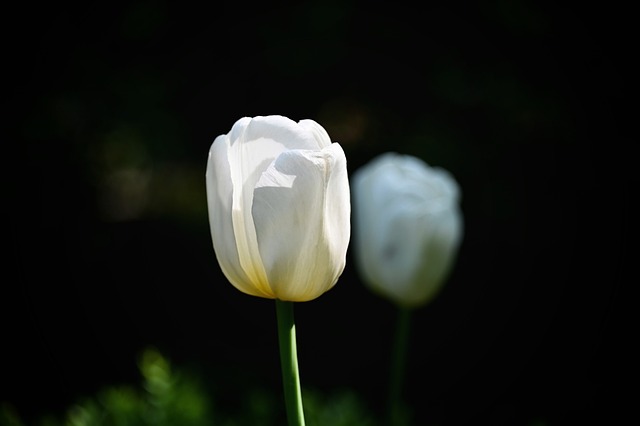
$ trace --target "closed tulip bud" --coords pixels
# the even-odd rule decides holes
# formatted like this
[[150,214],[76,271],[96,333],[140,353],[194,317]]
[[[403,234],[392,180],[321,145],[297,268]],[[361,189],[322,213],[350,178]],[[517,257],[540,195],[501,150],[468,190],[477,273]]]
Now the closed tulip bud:
[[229,133],[217,137],[210,148],[206,173],[206,185],[210,227],[214,250],[221,269],[229,281],[239,290],[250,295],[293,302],[308,301],[316,298],[334,286],[345,267],[346,253],[350,238],[350,194],[345,155],[339,144],[332,143],[325,129],[313,120],[302,120],[297,123],[283,116],[259,116],[254,118],[244,117],[236,122]]
[[354,207],[355,260],[364,282],[375,292],[404,307],[413,308],[426,303],[438,293],[453,265],[463,234],[463,222],[459,202],[459,189],[455,179],[444,169],[431,167],[419,158],[387,152],[356,171],[352,179]]

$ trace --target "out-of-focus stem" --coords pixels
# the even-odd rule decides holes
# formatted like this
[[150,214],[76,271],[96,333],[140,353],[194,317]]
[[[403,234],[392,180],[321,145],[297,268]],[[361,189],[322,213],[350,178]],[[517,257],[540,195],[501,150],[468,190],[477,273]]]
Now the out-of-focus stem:
[[398,307],[398,315],[396,327],[395,341],[392,349],[391,372],[389,386],[388,418],[390,426],[395,426],[403,424],[403,417],[402,408],[403,404],[402,397],[402,390],[404,383],[405,372],[408,353],[410,328],[411,312],[410,308]]

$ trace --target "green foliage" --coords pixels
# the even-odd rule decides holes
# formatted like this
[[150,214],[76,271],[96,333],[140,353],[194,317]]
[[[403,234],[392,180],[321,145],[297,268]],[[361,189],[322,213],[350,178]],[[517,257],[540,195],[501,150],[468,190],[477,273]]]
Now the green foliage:
[[[242,408],[239,412],[221,412],[196,377],[173,368],[168,360],[155,349],[147,349],[138,362],[142,380],[142,385],[137,387],[126,385],[105,387],[94,396],[81,399],[59,416],[47,415],[32,426],[242,426],[247,425],[276,426],[281,424],[283,412],[281,390],[268,391],[256,388],[243,395]],[[315,390],[303,389],[303,396],[307,426],[374,426],[376,423],[360,398],[354,393],[348,390],[327,394]],[[11,405],[4,403],[0,406],[0,426],[28,426]]]
[[307,390],[303,392],[303,399],[305,411],[305,418],[307,426],[351,426],[355,425],[362,426],[373,426],[376,424],[365,406],[356,393],[346,390],[329,395],[325,395],[319,392]]
[[24,426],[24,425],[20,418],[18,414],[12,406],[5,402],[0,405],[0,425],[5,426]]
[[[37,426],[174,426],[201,426],[214,424],[211,404],[202,386],[194,377],[173,371],[167,359],[154,349],[149,349],[144,352],[139,365],[143,378],[142,389],[129,386],[114,386],[103,389],[94,397],[82,399],[67,410],[62,419],[47,416],[39,421]],[[0,411],[0,424],[10,426],[25,426],[15,411],[5,404]]]

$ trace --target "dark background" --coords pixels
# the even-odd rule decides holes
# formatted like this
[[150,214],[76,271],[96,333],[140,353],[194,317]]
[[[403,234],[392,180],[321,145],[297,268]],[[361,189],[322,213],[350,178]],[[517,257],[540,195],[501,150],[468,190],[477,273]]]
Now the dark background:
[[[215,136],[227,132],[239,117],[274,114],[317,120],[345,150],[350,173],[385,150],[412,154],[451,171],[461,186],[466,232],[454,272],[436,301],[414,312],[406,396],[419,424],[572,424],[585,420],[612,421],[622,417],[632,400],[622,389],[628,378],[629,344],[636,336],[625,329],[631,314],[624,305],[625,264],[632,244],[630,202],[637,178],[631,174],[631,136],[625,130],[637,117],[627,103],[634,89],[631,14],[615,2],[574,8],[530,1],[492,1],[474,5],[440,2],[419,5],[351,0],[198,6],[157,2],[12,6],[4,12],[5,158],[6,265],[0,300],[0,401],[9,401],[30,422],[47,413],[60,413],[75,400],[108,384],[138,383],[136,358],[145,347],[155,345],[178,366],[192,366],[206,379],[217,398],[230,405],[238,404],[249,387],[281,391],[274,302],[242,295],[222,276],[210,242],[204,184],[207,151]],[[329,392],[345,388],[357,391],[375,413],[382,409],[395,313],[391,304],[370,294],[359,279],[349,252],[347,268],[336,287],[315,301],[295,305],[302,385]]]

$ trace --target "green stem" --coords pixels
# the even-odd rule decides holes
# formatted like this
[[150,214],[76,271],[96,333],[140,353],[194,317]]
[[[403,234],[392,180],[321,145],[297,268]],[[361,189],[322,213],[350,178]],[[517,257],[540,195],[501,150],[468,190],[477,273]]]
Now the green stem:
[[410,328],[411,310],[403,307],[399,307],[396,328],[395,341],[393,346],[389,394],[389,421],[390,425],[396,425],[403,424],[402,405],[402,389],[403,385],[408,353]]
[[276,299],[276,305],[278,329],[280,355],[285,401],[288,423],[289,426],[304,426],[305,424],[297,357],[297,350],[294,318],[293,311],[293,302],[287,302]]

